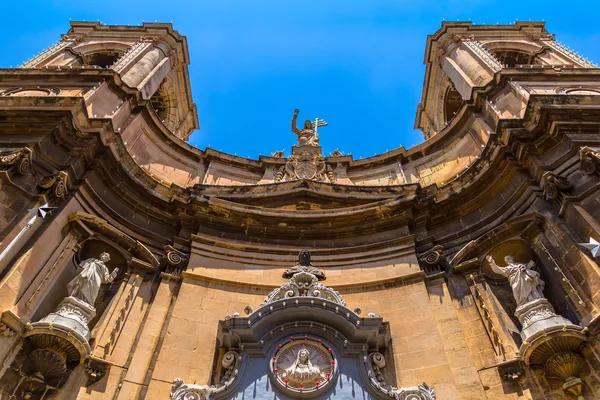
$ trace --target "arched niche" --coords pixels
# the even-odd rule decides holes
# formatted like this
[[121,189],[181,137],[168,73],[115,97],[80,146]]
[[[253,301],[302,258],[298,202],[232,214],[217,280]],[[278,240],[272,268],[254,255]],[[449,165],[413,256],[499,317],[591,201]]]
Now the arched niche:
[[[467,244],[452,258],[451,263],[455,272],[462,271],[474,297],[478,308],[489,335],[493,336],[492,329],[498,331],[499,338],[503,343],[504,351],[510,356],[514,356],[522,341],[520,334],[520,322],[515,315],[516,305],[508,279],[493,273],[486,258],[490,254],[499,266],[505,266],[504,257],[511,254],[517,261],[529,262],[535,257],[535,253],[531,247],[530,242],[537,236],[543,232],[544,218],[538,214],[532,213],[520,216],[507,221],[501,225]],[[494,342],[496,352],[501,346]]]
[[[48,285],[44,292],[35,297],[35,302],[27,305],[33,310],[32,321],[37,321],[54,311],[55,307],[68,295],[67,286],[81,271],[79,267],[80,263],[89,258],[99,258],[101,253],[105,252],[109,253],[111,258],[107,265],[110,272],[119,267],[119,273],[111,284],[102,284],[95,303],[96,315],[89,323],[90,330],[102,320],[111,300],[117,292],[125,277],[133,273],[142,275],[149,274],[153,276],[160,263],[152,253],[142,244],[111,225],[99,217],[84,213],[78,212],[69,216],[69,223],[66,228],[67,234],[73,237],[77,244],[75,253],[61,251],[61,258],[49,267],[59,271],[52,285]],[[51,272],[47,276],[53,276]]]
[[110,253],[110,260],[106,264],[110,272],[118,268],[119,272],[115,278],[111,283],[101,285],[94,307],[96,310],[96,316],[90,321],[89,326],[92,330],[98,321],[104,317],[105,312],[108,307],[110,302],[117,292],[127,274],[128,266],[128,261],[125,253],[119,248],[104,240],[91,238],[81,243],[81,247],[75,256],[77,265],[80,265],[85,259],[94,258],[98,259],[103,252]]
[[487,259],[487,256],[491,256],[497,265],[501,267],[507,266],[504,257],[511,256],[516,262],[527,263],[530,261],[536,261],[534,252],[525,241],[519,238],[513,238],[499,243],[482,256],[481,263],[483,273],[486,277],[495,281],[504,281],[507,279],[493,272]]
[[505,260],[506,255],[512,257],[514,261],[526,264],[532,261],[536,261],[534,252],[524,240],[517,236],[513,236],[507,240],[500,242],[481,254],[480,259],[480,263],[482,272],[488,285],[488,290],[496,300],[496,304],[502,307],[506,316],[510,318],[513,324],[504,324],[504,328],[509,332],[516,345],[520,346],[522,342],[519,328],[520,324],[518,318],[514,315],[517,305],[507,278],[497,274],[493,271],[486,257],[491,256],[496,264],[500,267],[505,267],[507,264]]

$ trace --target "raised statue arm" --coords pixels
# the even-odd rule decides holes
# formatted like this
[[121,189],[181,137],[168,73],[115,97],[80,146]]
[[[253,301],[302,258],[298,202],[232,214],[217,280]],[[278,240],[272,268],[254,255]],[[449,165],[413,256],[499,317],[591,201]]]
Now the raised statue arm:
[[508,275],[504,268],[501,267],[496,264],[495,261],[491,255],[487,255],[486,258],[493,272],[499,275],[507,277],[506,276]]
[[[106,273],[104,277],[104,282],[102,283],[109,283],[113,282],[117,275],[119,271],[119,268],[115,268],[110,274]],[[108,268],[106,271],[108,272]]]
[[300,132],[297,127],[297,123],[296,123],[299,112],[299,110],[295,108],[291,123],[291,131],[298,135]]

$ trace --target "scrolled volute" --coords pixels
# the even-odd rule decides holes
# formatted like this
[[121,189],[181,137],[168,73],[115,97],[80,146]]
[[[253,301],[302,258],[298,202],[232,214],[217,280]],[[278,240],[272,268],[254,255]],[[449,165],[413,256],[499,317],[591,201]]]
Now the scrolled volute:
[[587,146],[580,148],[580,169],[584,172],[589,175],[600,172],[600,151],[591,148]]
[[33,152],[29,147],[25,147],[16,151],[8,151],[6,152],[0,151],[0,170],[5,170],[9,169],[13,174],[18,175],[26,175],[30,169],[32,164],[32,158]]
[[549,171],[544,173],[542,177],[543,193],[544,197],[548,200],[556,200],[561,193],[566,193],[570,189],[572,185],[567,178],[562,177]]
[[385,356],[379,352],[373,352],[366,356],[365,360],[368,360],[367,365],[367,372],[371,384],[378,390],[391,398],[398,400],[435,400],[435,393],[434,389],[429,387],[426,383],[423,383],[413,387],[403,388],[399,388],[389,385],[386,381],[382,371],[386,365]]

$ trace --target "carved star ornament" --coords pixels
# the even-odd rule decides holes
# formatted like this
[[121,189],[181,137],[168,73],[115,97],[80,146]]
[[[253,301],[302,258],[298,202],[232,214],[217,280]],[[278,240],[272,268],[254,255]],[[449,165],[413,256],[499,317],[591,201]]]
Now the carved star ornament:
[[590,251],[591,251],[593,257],[597,257],[597,256],[600,251],[600,242],[595,239],[591,236],[588,243],[579,243],[579,245],[585,248]]

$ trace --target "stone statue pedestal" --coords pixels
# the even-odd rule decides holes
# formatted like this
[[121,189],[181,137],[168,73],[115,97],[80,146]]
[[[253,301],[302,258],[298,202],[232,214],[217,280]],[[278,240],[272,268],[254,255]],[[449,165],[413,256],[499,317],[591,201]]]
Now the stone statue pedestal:
[[90,338],[89,322],[96,314],[96,309],[83,301],[75,297],[69,296],[62,301],[54,312],[43,318],[35,324],[47,323],[52,326],[61,327],[68,331],[72,330],[77,332],[88,342]]
[[308,153],[315,156],[319,156],[322,155],[322,150],[321,146],[301,145],[293,145],[292,148],[292,155],[298,155]]
[[554,309],[550,302],[545,298],[541,298],[524,304],[516,309],[515,314],[521,323],[522,327],[521,336],[525,342],[540,332],[549,330],[549,328],[560,326],[573,326],[573,323],[567,319],[561,316],[556,314]]

